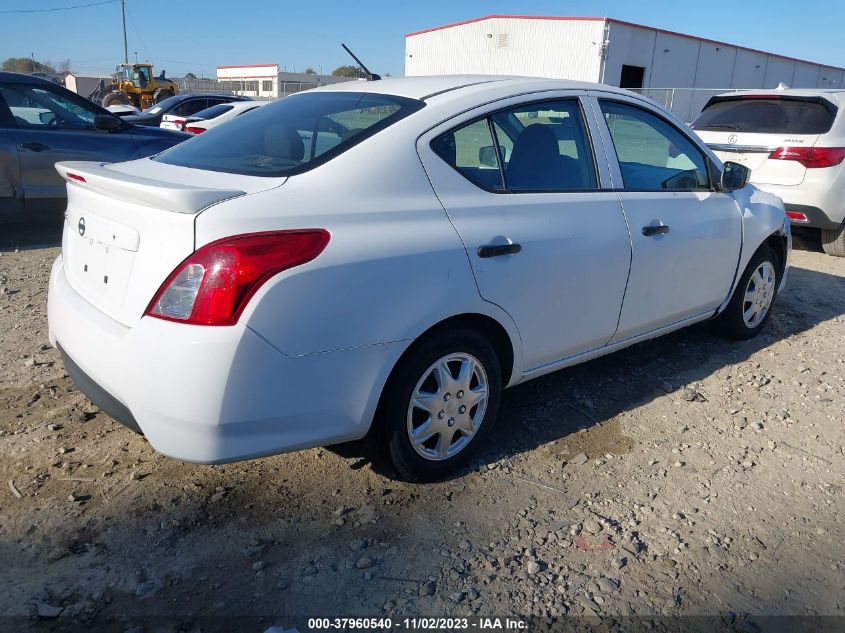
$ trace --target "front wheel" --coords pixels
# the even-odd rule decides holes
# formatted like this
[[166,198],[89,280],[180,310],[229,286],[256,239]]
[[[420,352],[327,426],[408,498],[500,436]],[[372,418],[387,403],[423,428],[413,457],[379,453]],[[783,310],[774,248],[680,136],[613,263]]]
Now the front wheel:
[[417,344],[401,360],[387,384],[374,421],[366,439],[374,457],[407,481],[430,481],[444,478],[465,464],[492,426],[497,414],[502,388],[502,370],[497,354],[488,340],[473,330],[459,329],[435,334]]
[[755,252],[734,291],[732,298],[723,312],[717,317],[717,325],[723,334],[737,340],[745,340],[756,336],[762,329],[770,316],[782,275],[779,258],[773,249],[764,244]]

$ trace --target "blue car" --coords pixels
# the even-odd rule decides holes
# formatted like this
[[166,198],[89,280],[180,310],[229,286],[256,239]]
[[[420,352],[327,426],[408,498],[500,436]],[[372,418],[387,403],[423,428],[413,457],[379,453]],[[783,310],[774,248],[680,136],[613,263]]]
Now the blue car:
[[73,160],[108,162],[127,161],[156,154],[192,136],[185,133],[138,125],[123,120],[88,100],[53,82],[29,75],[0,71],[0,222],[13,222],[47,220],[61,217],[66,205],[65,182],[54,168],[55,162]]

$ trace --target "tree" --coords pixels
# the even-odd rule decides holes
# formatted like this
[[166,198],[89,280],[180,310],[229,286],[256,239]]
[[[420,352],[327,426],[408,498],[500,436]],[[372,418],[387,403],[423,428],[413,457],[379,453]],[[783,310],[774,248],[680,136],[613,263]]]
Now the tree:
[[332,76],[348,77],[361,78],[365,78],[366,76],[363,70],[357,66],[345,65],[339,67],[332,71]]
[[9,58],[5,60],[0,68],[4,71],[23,73],[38,72],[55,73],[56,69],[48,62],[41,62],[35,61],[30,58],[25,57],[23,58]]
[[309,67],[304,70],[304,74],[311,75],[317,75],[317,73],[313,68]]
[[187,79],[195,79],[197,78],[195,74],[191,72],[189,72],[185,74],[184,78]]

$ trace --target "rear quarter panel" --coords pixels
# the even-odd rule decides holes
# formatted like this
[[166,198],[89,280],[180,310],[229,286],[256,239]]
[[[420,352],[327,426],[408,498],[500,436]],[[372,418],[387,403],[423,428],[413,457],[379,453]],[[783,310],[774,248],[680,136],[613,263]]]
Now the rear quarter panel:
[[242,321],[283,353],[296,356],[413,339],[444,318],[469,312],[490,315],[505,327],[515,344],[519,339],[514,325],[501,309],[480,299],[464,246],[433,191],[415,151],[416,131],[406,119],[314,170],[292,177],[276,189],[216,205],[199,216],[196,225],[197,247],[230,234],[299,228],[325,228],[332,234],[326,250],[314,261],[279,274],[261,288],[243,314]]

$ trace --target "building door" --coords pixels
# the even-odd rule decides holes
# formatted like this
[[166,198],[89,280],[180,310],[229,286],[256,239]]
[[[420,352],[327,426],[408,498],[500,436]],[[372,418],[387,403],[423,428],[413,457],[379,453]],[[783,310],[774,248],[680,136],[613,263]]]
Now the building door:
[[620,82],[619,86],[622,88],[631,89],[639,89],[643,88],[645,68],[640,66],[624,65],[622,67]]

